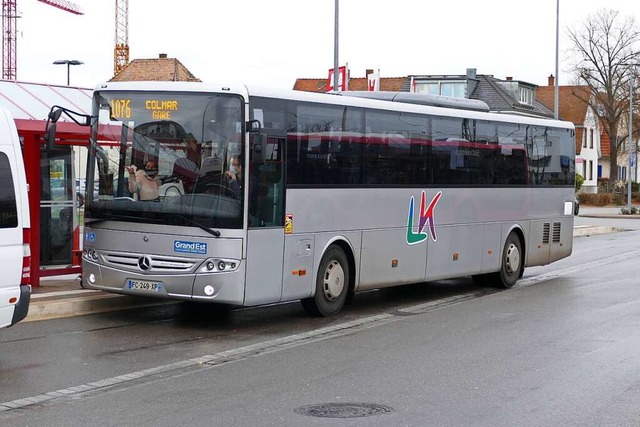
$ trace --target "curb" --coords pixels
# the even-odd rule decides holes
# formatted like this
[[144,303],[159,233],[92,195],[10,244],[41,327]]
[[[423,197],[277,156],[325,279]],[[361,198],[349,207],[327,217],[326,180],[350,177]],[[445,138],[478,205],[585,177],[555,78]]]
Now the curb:
[[[36,294],[32,296],[27,317],[22,322],[37,321],[117,311],[136,308],[178,303],[177,301],[169,300],[161,300],[148,298],[114,294],[110,294],[102,291],[93,291],[74,291],[74,293],[80,293],[86,295],[78,296],[72,295],[69,297],[70,292],[63,292],[68,295],[62,299],[59,295]],[[85,294],[93,293],[89,295]]]
[[628,231],[630,230],[618,227],[602,226],[575,226],[573,232],[573,237],[579,237],[610,233],[617,232]]

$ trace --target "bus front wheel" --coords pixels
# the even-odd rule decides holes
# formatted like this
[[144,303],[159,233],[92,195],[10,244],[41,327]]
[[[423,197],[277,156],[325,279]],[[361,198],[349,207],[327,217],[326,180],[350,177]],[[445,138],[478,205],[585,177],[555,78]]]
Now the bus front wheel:
[[502,288],[511,288],[522,275],[523,271],[524,260],[521,241],[517,234],[513,232],[509,234],[505,243],[502,255],[501,270],[495,273],[492,282],[493,283]]
[[312,315],[325,317],[337,314],[345,303],[348,293],[350,272],[347,258],[343,250],[339,247],[334,245],[329,247],[323,256],[317,273],[315,294],[313,297],[305,299],[301,301],[303,307],[306,312]]

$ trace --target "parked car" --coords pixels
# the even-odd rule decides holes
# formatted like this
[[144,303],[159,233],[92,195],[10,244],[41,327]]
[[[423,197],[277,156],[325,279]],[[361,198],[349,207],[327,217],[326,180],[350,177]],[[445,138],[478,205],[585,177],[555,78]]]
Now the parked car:
[[52,178],[50,181],[50,196],[52,201],[58,201],[67,200],[67,194],[68,192],[65,183],[64,179],[60,178]]

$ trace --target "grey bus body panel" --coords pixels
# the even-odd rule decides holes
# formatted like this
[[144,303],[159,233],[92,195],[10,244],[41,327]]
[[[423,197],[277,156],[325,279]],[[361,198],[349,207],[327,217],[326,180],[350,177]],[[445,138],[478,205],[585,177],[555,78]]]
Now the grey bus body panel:
[[[95,226],[86,225],[84,235],[84,247],[91,251],[94,246],[95,257],[83,257],[83,281],[91,288],[126,294],[151,296],[165,298],[211,300],[234,304],[242,304],[244,299],[244,288],[245,270],[243,258],[243,243],[240,230],[226,231],[222,236],[217,238],[203,232],[199,228],[134,224],[127,224],[116,222],[102,222]],[[234,271],[222,271],[208,272],[205,268],[205,262],[212,259],[238,262]],[[162,285],[154,293],[143,289],[135,290],[130,285],[129,280],[150,281]],[[197,251],[202,253],[184,252],[184,247],[189,243],[199,243]],[[214,289],[207,294],[204,288],[209,285]],[[201,249],[205,244],[206,250]]]
[[247,255],[246,296],[245,305],[249,306],[280,301],[282,293],[283,257],[284,238],[282,228],[265,228],[261,229],[249,229],[247,240]]
[[[85,245],[92,245],[86,238],[94,232],[96,242],[100,242],[99,263],[85,259],[83,273],[89,287],[121,293],[180,299],[208,300],[236,305],[249,306],[312,297],[319,263],[327,248],[338,241],[345,242],[356,267],[355,291],[499,271],[502,247],[509,233],[517,229],[523,236],[525,251],[525,266],[545,265],[571,253],[573,215],[565,216],[562,210],[568,191],[562,188],[505,189],[498,198],[494,189],[462,189],[448,188],[424,190],[428,201],[441,190],[442,196],[434,211],[433,220],[436,240],[431,236],[417,244],[407,244],[407,231],[410,199],[419,200],[423,189],[409,189],[304,189],[287,191],[288,211],[292,217],[292,234],[285,234],[283,228],[250,229],[247,238],[247,258],[242,258],[242,230],[234,230],[235,237],[210,237],[196,228],[132,224],[113,229],[116,223],[101,223],[102,228],[88,227],[85,232]],[[233,273],[195,274],[204,261],[211,256],[241,260],[239,268]],[[172,249],[175,239],[208,243],[208,254],[176,254]],[[126,289],[127,280],[151,280],[163,283],[163,290],[151,295],[148,291]],[[153,263],[168,263],[175,271],[167,272],[156,266],[144,273],[136,262],[145,255]],[[557,206],[556,212],[544,219],[538,219],[545,204]],[[214,288],[214,295],[206,295],[203,288],[208,285]],[[99,279],[94,285],[86,279],[91,273]],[[350,215],[338,215],[346,205]],[[317,194],[309,198],[310,190]]]
[[[467,189],[443,188],[425,190],[427,202],[441,190],[442,196],[434,210],[433,220],[435,239],[430,235],[422,243],[407,244],[407,225],[411,197],[419,203],[422,189],[367,189],[287,190],[288,211],[293,215],[293,239],[315,239],[314,273],[323,254],[323,243],[317,241],[321,235],[324,242],[332,236],[347,236],[355,251],[359,275],[356,281],[356,291],[468,275],[496,272],[500,269],[503,244],[510,232],[516,230],[523,236],[525,251],[525,266],[544,265],[571,254],[573,217],[563,213],[564,203],[571,198],[571,192],[564,188],[502,189],[498,196],[495,189]],[[555,207],[546,218],[540,219],[544,211],[550,211],[549,206]],[[341,205],[350,215],[339,215]],[[550,238],[545,238],[545,226],[550,232]],[[310,198],[309,191],[316,193]],[[325,230],[335,230],[332,234]]]

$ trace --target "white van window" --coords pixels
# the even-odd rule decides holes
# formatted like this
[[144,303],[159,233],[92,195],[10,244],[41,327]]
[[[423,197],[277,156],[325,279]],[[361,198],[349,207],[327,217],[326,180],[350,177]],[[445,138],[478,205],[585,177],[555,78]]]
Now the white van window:
[[15,190],[9,160],[5,153],[0,153],[0,228],[14,228],[18,226],[18,220]]

